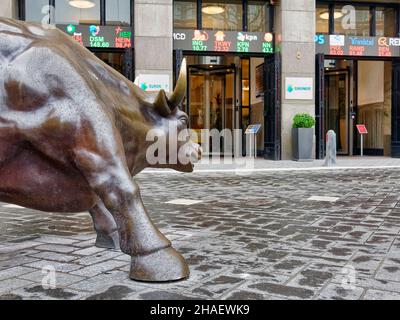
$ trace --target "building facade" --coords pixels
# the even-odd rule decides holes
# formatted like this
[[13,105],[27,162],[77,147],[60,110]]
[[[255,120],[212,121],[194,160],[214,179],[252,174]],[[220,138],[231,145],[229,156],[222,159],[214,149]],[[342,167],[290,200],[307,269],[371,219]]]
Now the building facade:
[[[145,90],[171,90],[183,58],[187,60],[188,93],[183,107],[189,115],[191,128],[195,130],[208,129],[242,129],[241,135],[233,137],[247,147],[245,130],[251,125],[257,129],[257,154],[267,159],[292,159],[292,122],[295,114],[306,113],[316,117],[314,152],[315,158],[324,158],[326,132],[331,129],[336,131],[338,154],[355,155],[360,153],[360,136],[355,125],[364,123],[369,131],[364,140],[365,154],[400,157],[400,22],[400,10],[398,1],[268,0],[93,0],[81,1],[59,0],[1,0],[0,15],[30,21],[52,23],[84,45],[101,59],[118,70]],[[224,142],[222,150],[225,154],[232,150],[232,145]]]

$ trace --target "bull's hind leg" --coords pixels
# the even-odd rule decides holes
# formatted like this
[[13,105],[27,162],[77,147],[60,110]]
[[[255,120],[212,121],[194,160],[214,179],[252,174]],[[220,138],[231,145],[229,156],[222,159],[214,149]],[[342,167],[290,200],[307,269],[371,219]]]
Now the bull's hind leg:
[[95,206],[95,207],[89,210],[90,213],[93,220],[94,227],[97,234],[96,242],[95,245],[101,248],[116,249],[116,250],[120,249],[119,241],[119,237],[118,233],[117,226],[113,217],[109,211],[105,207],[101,201]]

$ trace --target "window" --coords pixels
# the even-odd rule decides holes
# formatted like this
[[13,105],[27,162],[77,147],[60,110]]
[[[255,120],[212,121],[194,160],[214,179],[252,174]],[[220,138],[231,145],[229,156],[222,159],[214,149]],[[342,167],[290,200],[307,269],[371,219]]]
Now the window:
[[174,21],[174,28],[182,28],[197,29],[197,0],[180,0],[178,1],[174,1],[174,17],[173,15]]
[[[396,37],[398,33],[397,30],[398,23],[397,18],[398,9],[392,5],[377,5],[373,4],[369,5],[359,4],[353,2],[337,4],[333,1],[318,3],[316,7],[316,33],[329,33],[330,29],[336,34],[360,36],[377,36]],[[331,13],[330,8],[334,11],[334,17],[329,16]]]
[[353,24],[351,20],[352,13],[346,10],[342,10],[343,6],[335,6],[334,15],[334,30],[335,34],[351,35],[364,36],[370,36],[370,26],[371,20],[370,7],[366,6],[354,6],[355,12],[355,20]]
[[318,4],[316,8],[316,33],[323,34],[328,34],[329,32],[329,6],[326,4]]
[[130,0],[107,0],[106,3],[106,25],[120,25],[129,26],[131,19],[131,7]]
[[45,13],[42,13],[42,9],[44,9],[44,7],[49,5],[49,0],[25,0],[25,11],[26,13],[25,20],[31,22],[42,22],[42,21],[48,13],[48,11],[46,8]]
[[203,29],[226,30],[238,31],[243,30],[242,7],[242,0],[229,0],[225,1],[221,0],[202,0],[202,23]]
[[395,37],[396,35],[396,11],[394,8],[388,7],[377,7],[376,10],[376,36],[378,36]]
[[269,20],[269,6],[266,1],[249,1],[248,4],[247,14],[248,16],[247,20],[248,26],[248,31],[255,32],[265,32],[270,31]]
[[82,9],[77,7],[70,4],[70,1],[66,0],[55,0],[55,19],[57,24],[67,24],[71,23],[76,24],[100,24],[100,0],[90,0],[94,7]]

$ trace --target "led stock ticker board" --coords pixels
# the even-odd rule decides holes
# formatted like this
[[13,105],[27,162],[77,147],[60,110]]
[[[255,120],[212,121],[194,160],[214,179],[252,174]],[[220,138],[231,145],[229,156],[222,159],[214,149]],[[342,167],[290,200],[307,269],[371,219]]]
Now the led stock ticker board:
[[57,25],[57,27],[73,38],[82,45],[86,47],[97,48],[132,48],[132,30],[130,27],[114,26],[85,25],[76,25],[70,24],[68,25]]
[[400,38],[386,37],[368,37],[354,36],[336,35],[318,34],[315,36],[316,52],[334,56],[350,56],[373,57],[400,57]]
[[206,30],[180,29],[175,29],[173,34],[174,44],[174,49],[191,51],[224,52],[247,53],[274,53],[273,40],[273,33],[254,32],[234,31]]

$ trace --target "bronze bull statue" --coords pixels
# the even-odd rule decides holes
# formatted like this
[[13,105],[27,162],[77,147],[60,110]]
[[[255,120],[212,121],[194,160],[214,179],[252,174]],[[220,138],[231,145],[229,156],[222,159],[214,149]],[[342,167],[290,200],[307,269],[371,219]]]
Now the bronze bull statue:
[[[192,161],[179,161],[174,164],[149,164],[146,158],[146,150],[153,141],[146,141],[146,133],[152,129],[159,129],[168,137],[171,124],[175,124],[178,132],[187,131],[188,116],[178,108],[186,91],[186,64],[184,60],[174,93],[168,95],[162,90],[156,94],[146,93],[67,35],[54,28],[44,28],[39,25],[8,19],[0,18],[0,201],[11,203],[38,210],[56,212],[73,212],[90,211],[97,234],[96,246],[110,248],[119,248],[131,257],[130,277],[135,280],[152,281],[171,281],[188,277],[189,269],[183,257],[172,247],[170,242],[153,224],[143,204],[138,186],[132,177],[148,166],[173,168],[179,171],[189,172],[193,170]],[[200,158],[201,148],[188,139],[178,142],[178,147],[186,148],[186,158]]]

